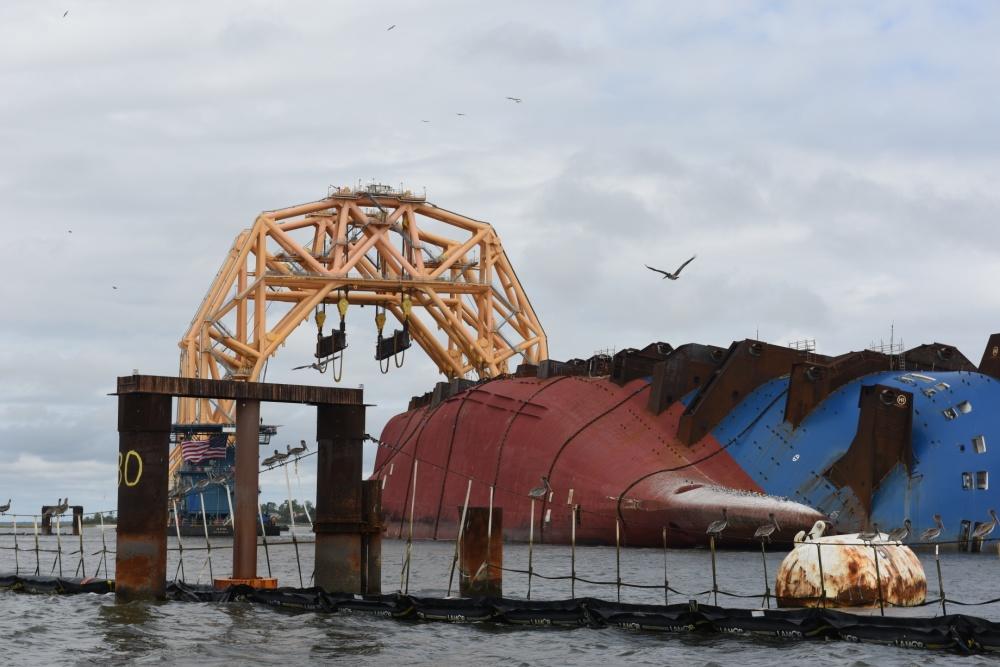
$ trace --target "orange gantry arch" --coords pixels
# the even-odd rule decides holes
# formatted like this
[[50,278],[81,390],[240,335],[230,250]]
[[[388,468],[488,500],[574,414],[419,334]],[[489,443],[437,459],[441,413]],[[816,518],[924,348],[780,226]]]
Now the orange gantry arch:
[[[429,204],[424,196],[382,185],[355,188],[332,188],[323,200],[259,214],[251,227],[240,232],[180,343],[180,376],[257,381],[266,363],[298,326],[333,303],[346,312],[351,304],[375,305],[376,312],[391,313],[447,377],[493,377],[506,373],[513,357],[535,364],[546,358],[548,340],[492,225]],[[179,399],[178,423],[231,423],[234,416],[232,402],[201,399]]]

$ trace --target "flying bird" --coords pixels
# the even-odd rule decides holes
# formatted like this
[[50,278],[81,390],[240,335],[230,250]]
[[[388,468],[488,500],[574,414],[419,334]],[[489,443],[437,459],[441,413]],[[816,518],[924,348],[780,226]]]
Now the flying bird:
[[71,230],[67,230],[68,233],[71,234],[74,232]]
[[532,499],[541,499],[547,496],[551,490],[551,487],[547,476],[542,475],[541,479],[542,485],[531,489],[528,494]]
[[461,117],[467,116],[465,115],[467,114],[463,113],[456,112],[457,117],[458,116],[463,116]]
[[943,531],[944,527],[941,516],[937,513],[933,517],[937,527],[928,528],[920,534],[921,541],[928,542],[938,539]]
[[428,120],[423,120],[422,118],[421,122],[425,123],[429,123],[432,121]]
[[116,285],[115,287],[113,284],[112,288],[113,290],[117,290],[118,289]]
[[518,104],[522,103],[522,99],[520,98],[508,96],[505,98]]
[[673,273],[665,271],[646,265],[646,268],[664,275],[664,279],[677,280],[682,270],[697,257],[693,256],[686,261]]
[[64,18],[68,15],[69,11],[68,9],[67,11],[65,11],[62,17]]
[[11,499],[8,499],[7,503],[3,505],[0,505],[0,514],[3,514],[9,511],[11,504]]
[[396,27],[396,24],[392,24],[394,25],[389,26],[386,31],[390,31]]

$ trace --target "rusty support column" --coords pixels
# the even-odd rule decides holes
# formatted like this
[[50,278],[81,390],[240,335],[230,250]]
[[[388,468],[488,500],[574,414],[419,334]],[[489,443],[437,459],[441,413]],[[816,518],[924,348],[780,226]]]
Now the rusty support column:
[[147,599],[164,599],[166,580],[166,520],[169,442],[171,423],[171,396],[134,393],[118,395],[118,412],[119,451],[118,456],[118,509],[115,589],[117,602]]
[[234,532],[233,553],[233,579],[256,579],[257,551],[257,515],[260,407],[259,401],[239,400],[236,406],[235,492],[236,498],[233,521]]
[[503,536],[502,531],[502,508],[492,507],[492,528],[489,527],[490,507],[469,507],[463,530],[460,563],[460,585],[459,589],[461,597],[502,597]]
[[315,584],[328,592],[351,593],[364,593],[362,581],[363,557],[362,539],[364,530],[362,496],[362,460],[365,413],[365,405],[322,405],[317,405],[317,436],[318,448],[315,534]]
[[364,566],[362,572],[362,592],[376,594],[381,594],[381,538],[382,528],[381,501],[381,480],[364,480],[362,484],[363,506],[363,513],[362,520],[365,525],[363,537],[363,544]]

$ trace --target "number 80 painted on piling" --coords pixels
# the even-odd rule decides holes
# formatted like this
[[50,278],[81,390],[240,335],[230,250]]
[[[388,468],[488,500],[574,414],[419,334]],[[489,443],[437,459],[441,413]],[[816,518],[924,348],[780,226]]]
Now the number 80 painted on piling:
[[126,454],[118,453],[118,486],[121,486],[123,482],[128,487],[133,487],[137,485],[141,479],[143,468],[143,464],[142,457],[134,450],[129,450]]

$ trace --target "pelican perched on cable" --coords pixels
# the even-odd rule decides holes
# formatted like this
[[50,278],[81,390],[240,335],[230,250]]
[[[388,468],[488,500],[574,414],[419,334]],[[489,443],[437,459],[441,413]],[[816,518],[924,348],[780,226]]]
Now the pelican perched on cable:
[[261,465],[265,466],[269,466],[273,465],[286,457],[286,455],[279,452],[276,448],[272,456],[268,457],[261,461]]
[[288,454],[291,456],[298,456],[309,450],[305,440],[300,440],[300,446],[293,448],[288,447]]
[[858,539],[864,542],[871,542],[880,538],[880,532],[877,523],[872,523],[872,529],[868,531],[862,531],[857,534]]
[[8,499],[7,503],[3,505],[0,505],[0,514],[3,514],[8,512],[11,506],[11,499]]
[[542,485],[531,489],[528,494],[531,499],[542,499],[548,496],[551,491],[551,487],[547,476],[543,475],[541,478]]
[[992,533],[1000,521],[997,516],[996,512],[992,509],[988,510],[992,518],[992,522],[980,524],[971,535],[972,539],[984,539]]
[[780,527],[773,513],[768,514],[770,521],[758,527],[755,532],[754,538],[769,542],[772,535],[776,532],[780,531]]
[[727,509],[725,507],[721,509],[723,518],[712,522],[707,528],[706,533],[707,534],[713,537],[719,537],[728,525]]
[[941,516],[938,514],[933,515],[936,526],[923,531],[920,536],[921,541],[926,542],[931,542],[937,540],[940,536],[944,529],[944,527]]
[[909,536],[911,528],[911,523],[910,519],[906,518],[903,523],[903,526],[892,530],[888,535],[888,540],[895,542],[902,542]]

